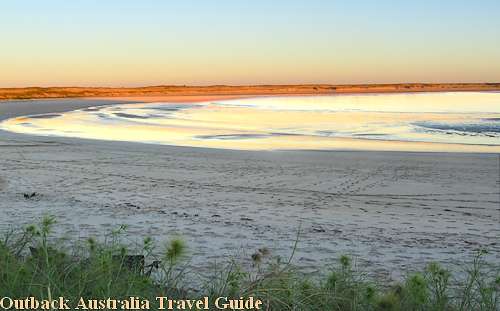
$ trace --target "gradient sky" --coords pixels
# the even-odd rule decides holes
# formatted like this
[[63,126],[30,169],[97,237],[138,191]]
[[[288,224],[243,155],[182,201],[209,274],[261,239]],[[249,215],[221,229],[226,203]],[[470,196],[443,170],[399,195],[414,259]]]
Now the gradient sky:
[[97,86],[129,86],[171,84],[222,84],[347,83],[435,82],[500,82],[500,0],[463,0],[420,1],[356,0],[177,0],[1,0],[0,5],[0,87],[74,85]]

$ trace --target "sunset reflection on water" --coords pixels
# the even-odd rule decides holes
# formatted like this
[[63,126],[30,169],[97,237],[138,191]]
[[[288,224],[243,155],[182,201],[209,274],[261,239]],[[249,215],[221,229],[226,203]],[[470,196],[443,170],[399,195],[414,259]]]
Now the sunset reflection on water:
[[268,97],[186,104],[164,103],[130,104],[90,108],[65,113],[20,117],[4,121],[0,126],[4,129],[20,133],[151,143],[184,146],[250,150],[312,149],[319,150],[382,150],[407,151],[500,152],[500,93],[490,92],[456,92],[450,93],[386,94],[279,97]]

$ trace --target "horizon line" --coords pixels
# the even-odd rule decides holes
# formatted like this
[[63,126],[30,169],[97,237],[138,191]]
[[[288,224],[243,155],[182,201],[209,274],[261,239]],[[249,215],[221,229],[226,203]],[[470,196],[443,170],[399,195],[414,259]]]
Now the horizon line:
[[330,83],[301,83],[279,84],[205,84],[158,84],[134,86],[98,86],[94,85],[90,86],[72,85],[57,85],[45,86],[33,85],[27,86],[5,87],[0,86],[0,89],[40,89],[63,88],[109,88],[116,89],[114,88],[129,89],[152,88],[168,87],[191,88],[230,87],[280,87],[291,86],[295,87],[300,86],[323,86],[332,87],[373,86],[386,86],[409,85],[495,85],[500,85],[500,81],[498,82],[408,82],[386,83],[344,83],[340,84]]

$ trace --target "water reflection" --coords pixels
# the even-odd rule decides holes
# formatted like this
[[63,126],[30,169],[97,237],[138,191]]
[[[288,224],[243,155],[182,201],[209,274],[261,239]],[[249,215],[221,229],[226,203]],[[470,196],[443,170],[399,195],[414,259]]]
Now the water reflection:
[[291,149],[324,149],[429,151],[500,152],[500,93],[490,92],[456,92],[452,93],[387,94],[288,97],[268,97],[190,104],[155,103],[151,104],[132,104],[86,109],[60,114],[49,114],[16,118],[5,121],[0,126],[10,131],[42,135],[52,135],[111,140],[119,140],[188,146],[258,150]]

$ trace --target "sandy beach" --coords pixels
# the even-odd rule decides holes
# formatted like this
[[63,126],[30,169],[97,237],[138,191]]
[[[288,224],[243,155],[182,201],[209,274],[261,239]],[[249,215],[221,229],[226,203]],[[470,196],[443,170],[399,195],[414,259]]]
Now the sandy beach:
[[[228,254],[237,255],[247,260],[257,248],[268,247],[273,255],[289,256],[300,227],[299,244],[293,262],[308,271],[325,268],[342,254],[354,254],[363,270],[388,278],[396,278],[407,271],[420,268],[427,262],[434,261],[453,264],[471,259],[475,251],[481,248],[488,249],[487,262],[499,264],[500,250],[500,157],[496,154],[448,153],[296,151],[237,151],[52,137],[31,136],[0,131],[0,226],[1,230],[37,222],[43,214],[57,215],[59,236],[72,237],[102,236],[104,232],[123,223],[128,225],[127,236],[132,243],[150,235],[160,242],[179,234],[188,242],[193,267],[204,267]],[[10,101],[0,102],[0,120],[22,115],[68,111],[80,108],[142,100],[134,99],[77,99]],[[34,199],[24,199],[23,193],[39,193]]]

